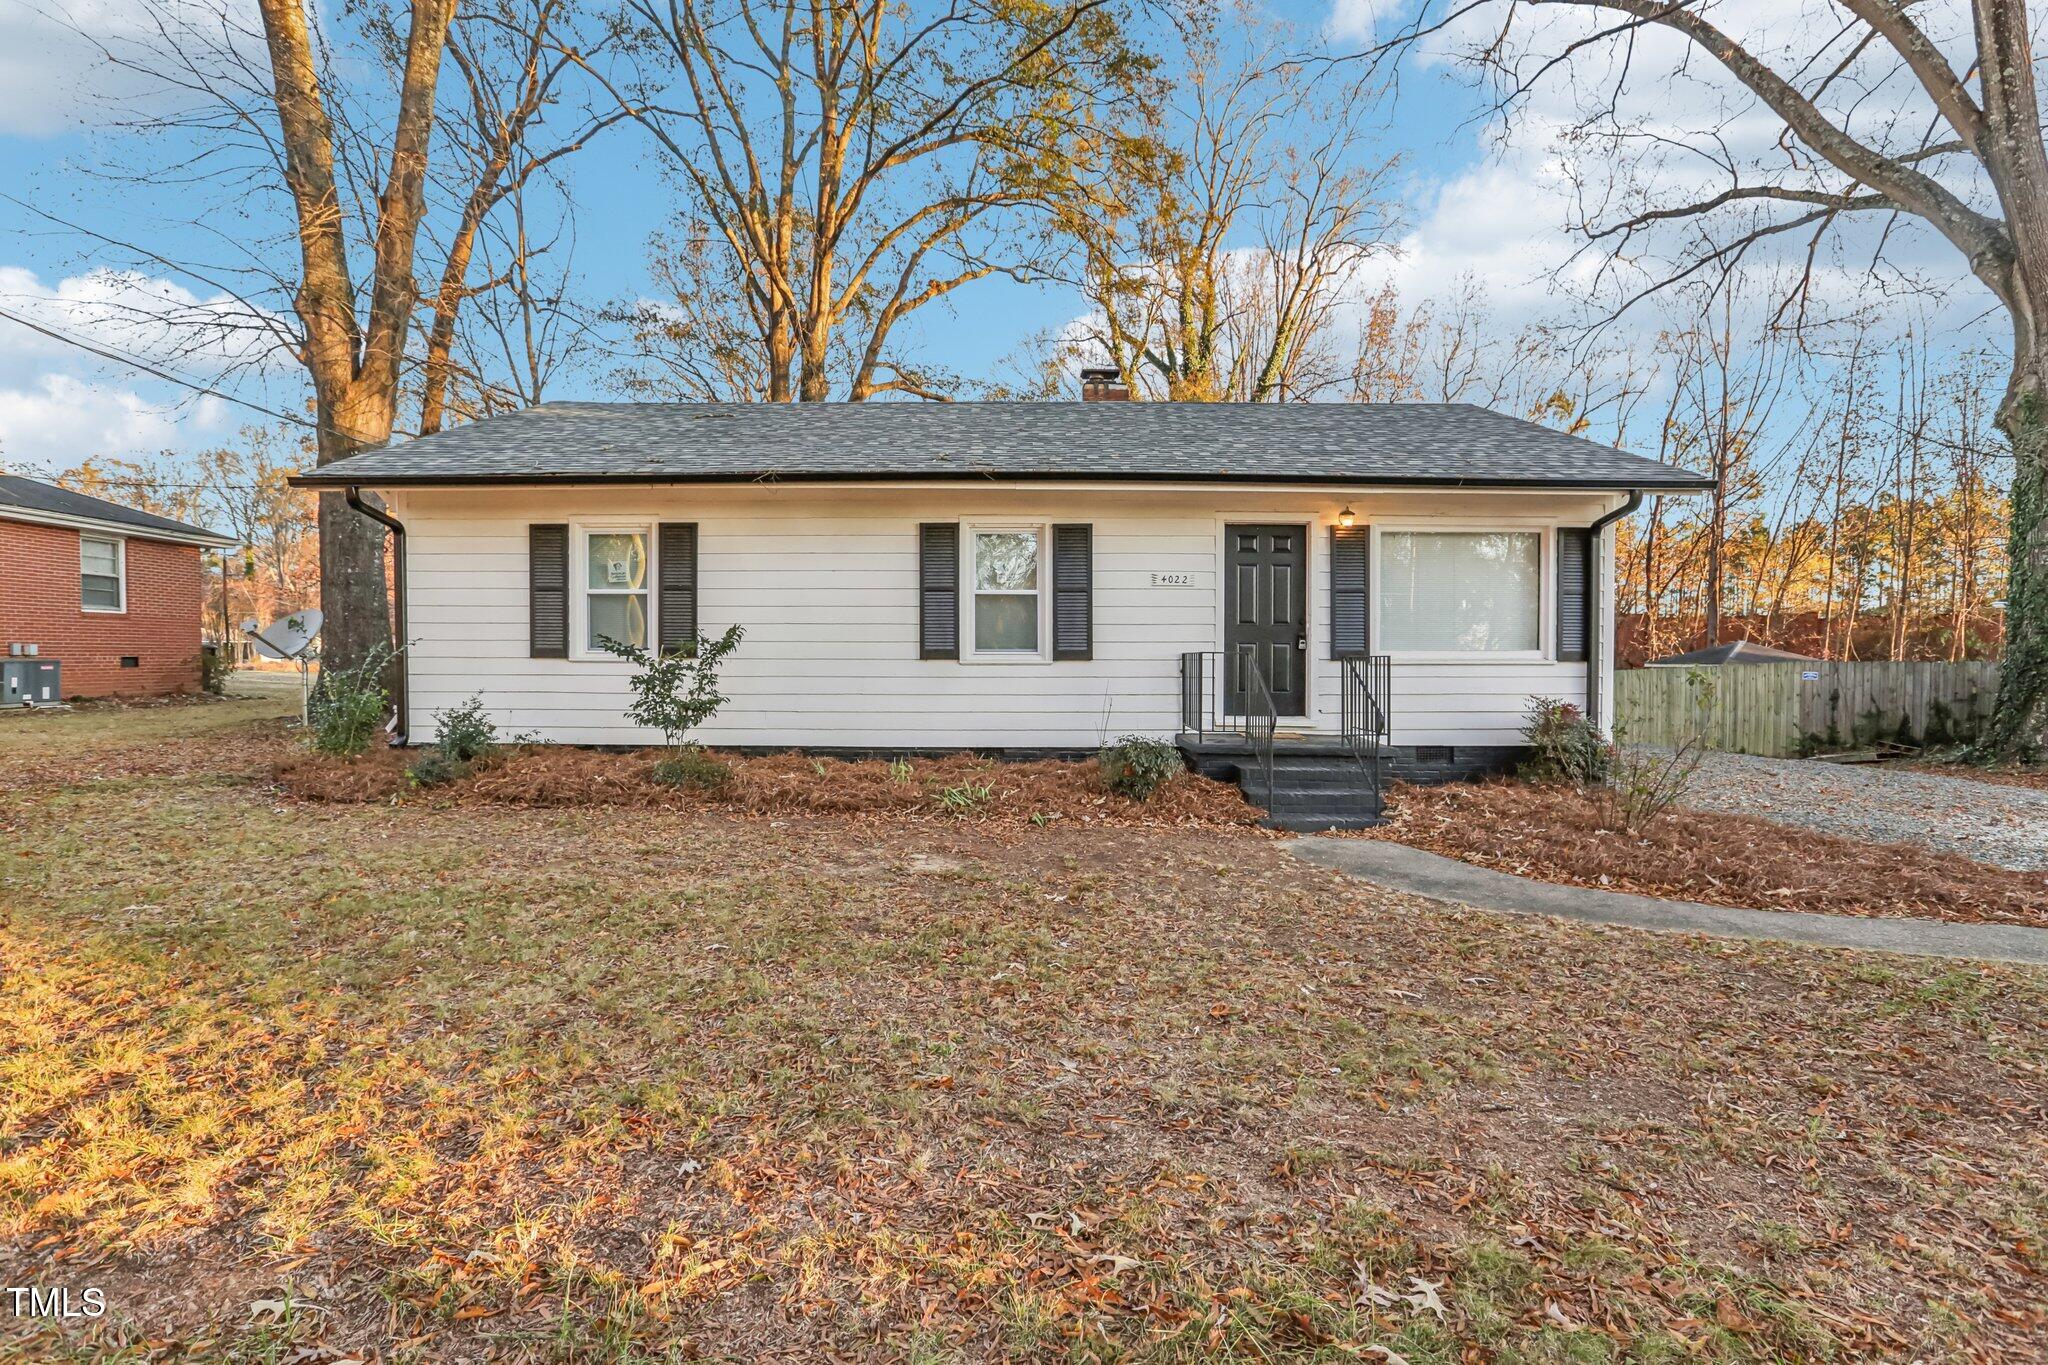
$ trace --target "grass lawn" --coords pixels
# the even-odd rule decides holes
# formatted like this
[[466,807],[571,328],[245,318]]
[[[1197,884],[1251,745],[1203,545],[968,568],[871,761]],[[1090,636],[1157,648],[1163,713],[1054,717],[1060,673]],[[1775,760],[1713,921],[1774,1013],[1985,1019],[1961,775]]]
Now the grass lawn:
[[0,1283],[103,1290],[108,1316],[53,1324],[0,1315],[0,1350],[33,1359],[533,1359],[1622,1360],[2039,1357],[2048,1338],[2048,974],[1611,931],[1442,909],[1297,863],[1279,839],[1243,829],[1023,827],[890,814],[778,819],[703,812],[298,804],[267,786],[276,701],[128,712],[32,718],[0,733]]

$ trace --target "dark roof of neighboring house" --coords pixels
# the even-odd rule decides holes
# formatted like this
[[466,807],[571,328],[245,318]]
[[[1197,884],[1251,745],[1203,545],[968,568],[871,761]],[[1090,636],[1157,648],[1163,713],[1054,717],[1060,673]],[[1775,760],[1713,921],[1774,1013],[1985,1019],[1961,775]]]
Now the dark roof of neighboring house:
[[312,486],[421,484],[991,479],[1169,480],[1688,490],[1709,486],[1700,475],[1467,404],[1224,404],[1129,402],[724,404],[654,404],[559,402],[488,419],[331,464],[294,480]]
[[1648,667],[1796,662],[1815,662],[1812,657],[1745,640],[1738,640],[1650,661]]
[[59,519],[97,523],[144,538],[159,537],[231,544],[231,539],[215,532],[18,475],[0,474],[0,520],[13,510]]

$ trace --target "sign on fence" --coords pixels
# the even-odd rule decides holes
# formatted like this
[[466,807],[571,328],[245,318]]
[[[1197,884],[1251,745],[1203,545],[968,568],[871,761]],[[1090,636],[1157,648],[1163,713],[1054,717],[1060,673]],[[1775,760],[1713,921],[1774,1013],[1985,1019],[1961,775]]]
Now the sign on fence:
[[[1710,668],[1716,683],[1713,713],[1706,719],[1709,747],[1720,750],[1781,757],[1894,742],[1927,746],[1971,740],[1989,715],[1996,695],[1999,665],[1985,660],[1956,663],[1824,662],[1810,667],[1795,663],[1726,665]],[[1624,742],[1673,746],[1684,738],[1693,722],[1694,693],[1684,668],[1662,667],[1615,673],[1616,730]]]

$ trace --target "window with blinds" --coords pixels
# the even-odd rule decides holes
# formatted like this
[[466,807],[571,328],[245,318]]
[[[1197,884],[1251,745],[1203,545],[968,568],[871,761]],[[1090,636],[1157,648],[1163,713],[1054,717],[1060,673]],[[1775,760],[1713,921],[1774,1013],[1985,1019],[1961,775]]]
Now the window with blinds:
[[1380,532],[1376,608],[1380,650],[1387,653],[1478,654],[1539,653],[1542,647],[1542,536],[1538,531],[1452,532],[1384,530]]
[[123,562],[124,546],[119,539],[81,535],[80,540],[81,589],[81,607],[89,611],[121,612],[125,605]]

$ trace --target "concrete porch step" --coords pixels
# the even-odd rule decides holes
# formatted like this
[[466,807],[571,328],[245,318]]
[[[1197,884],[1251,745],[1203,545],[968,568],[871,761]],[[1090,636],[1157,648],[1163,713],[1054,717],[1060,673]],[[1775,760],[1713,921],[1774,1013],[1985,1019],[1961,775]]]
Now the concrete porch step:
[[1277,735],[1273,747],[1272,780],[1269,790],[1257,747],[1237,735],[1185,736],[1178,743],[1194,767],[1207,777],[1237,782],[1249,802],[1267,812],[1266,827],[1305,832],[1370,828],[1383,818],[1378,788],[1383,787],[1390,771],[1388,755],[1381,754],[1374,770],[1361,763],[1351,746],[1339,735],[1287,735]]

